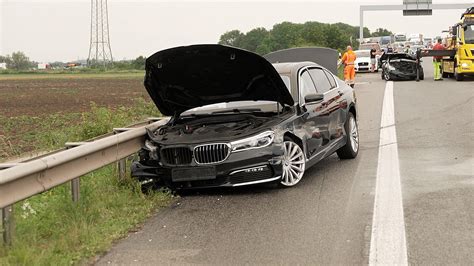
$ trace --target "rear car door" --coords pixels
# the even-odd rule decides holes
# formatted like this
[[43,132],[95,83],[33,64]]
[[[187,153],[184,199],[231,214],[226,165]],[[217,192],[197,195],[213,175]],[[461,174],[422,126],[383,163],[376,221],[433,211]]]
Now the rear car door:
[[322,147],[324,148],[331,147],[343,134],[343,112],[341,108],[343,99],[343,91],[340,90],[333,76],[325,70],[321,68],[311,68],[309,71],[318,92],[324,94],[324,98],[322,104],[324,107],[324,112],[320,113],[320,116],[325,118],[325,124],[327,127],[324,131]]

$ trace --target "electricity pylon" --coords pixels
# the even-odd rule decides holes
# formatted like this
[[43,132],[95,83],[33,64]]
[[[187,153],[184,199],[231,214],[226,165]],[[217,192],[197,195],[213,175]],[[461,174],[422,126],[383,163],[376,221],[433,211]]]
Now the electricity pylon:
[[112,52],[110,44],[109,28],[108,21],[108,15],[107,0],[91,0],[91,23],[90,46],[89,53],[87,62],[89,66],[94,65],[101,65],[105,66],[113,62]]

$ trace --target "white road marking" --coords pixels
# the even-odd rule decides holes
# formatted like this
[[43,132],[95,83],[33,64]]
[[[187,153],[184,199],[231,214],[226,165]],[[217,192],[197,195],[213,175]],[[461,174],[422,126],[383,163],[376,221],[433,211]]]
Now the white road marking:
[[390,81],[386,83],[382,113],[380,135],[375,197],[369,260],[369,265],[408,265],[405,229],[401,188],[398,151],[395,123],[394,103],[393,98],[393,82]]

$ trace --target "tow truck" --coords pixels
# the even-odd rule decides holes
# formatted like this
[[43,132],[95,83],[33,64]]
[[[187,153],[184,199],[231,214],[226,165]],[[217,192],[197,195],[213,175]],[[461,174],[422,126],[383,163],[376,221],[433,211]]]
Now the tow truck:
[[442,56],[442,78],[453,77],[458,81],[462,81],[465,75],[474,75],[474,7],[470,7],[462,14],[460,22],[451,27],[449,33],[450,33],[446,40],[446,50],[439,50],[421,49],[417,51],[418,60],[422,57],[437,56]]

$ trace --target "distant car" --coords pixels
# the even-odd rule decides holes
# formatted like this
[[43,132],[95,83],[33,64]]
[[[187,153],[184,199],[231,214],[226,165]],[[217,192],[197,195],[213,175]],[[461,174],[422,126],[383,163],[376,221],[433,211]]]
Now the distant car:
[[378,43],[363,43],[359,45],[359,49],[357,50],[370,50],[375,47],[376,51],[379,53],[380,53],[382,49],[381,48],[380,44]]
[[371,50],[356,50],[355,52],[356,56],[356,60],[354,65],[355,67],[355,71],[358,72],[366,72],[370,71],[371,64],[370,51]]
[[306,169],[335,152],[343,159],[356,158],[359,148],[359,139],[356,116],[356,104],[354,90],[325,68],[313,62],[301,62],[272,64],[262,57],[251,52],[231,47],[218,45],[194,45],[163,50],[146,59],[145,88],[161,113],[172,117],[167,124],[154,131],[149,131],[143,148],[139,153],[139,161],[132,164],[132,176],[143,182],[160,182],[173,189],[183,189],[217,187],[231,187],[273,182],[283,187],[293,187],[301,181]]
[[389,81],[390,80],[412,80],[416,79],[417,75],[417,69],[418,67],[420,81],[424,79],[424,72],[421,64],[418,64],[415,56],[410,54],[404,53],[388,53],[382,55],[380,59],[382,71],[381,75],[382,79]]

